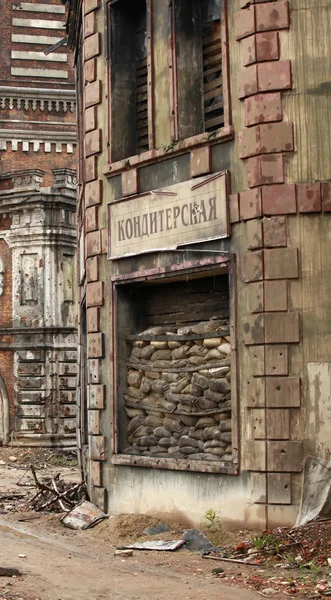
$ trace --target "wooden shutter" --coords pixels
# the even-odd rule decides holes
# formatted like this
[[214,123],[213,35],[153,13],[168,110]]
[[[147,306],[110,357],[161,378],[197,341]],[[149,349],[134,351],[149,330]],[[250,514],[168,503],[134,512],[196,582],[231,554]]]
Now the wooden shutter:
[[[221,23],[220,18],[209,21],[204,21],[203,30],[203,72],[204,94],[204,119],[206,132],[213,132],[224,125],[223,82],[222,77],[222,52]],[[202,11],[204,15],[208,15],[208,4],[207,0],[202,0]]]

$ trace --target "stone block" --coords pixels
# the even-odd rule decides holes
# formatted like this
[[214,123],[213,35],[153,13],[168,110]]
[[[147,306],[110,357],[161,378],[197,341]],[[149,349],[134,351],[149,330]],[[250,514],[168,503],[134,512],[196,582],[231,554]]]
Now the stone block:
[[275,90],[287,90],[292,88],[291,62],[287,60],[285,61],[275,61],[258,64],[257,69],[258,91],[261,92],[265,92]]
[[250,425],[252,432],[252,437],[256,440],[266,439],[266,432],[265,409],[253,409],[249,411],[249,417]]
[[326,212],[331,212],[331,182],[327,181],[326,182],[322,182],[321,186],[322,202],[323,211]]
[[285,311],[288,309],[288,300],[287,281],[281,280],[275,280],[273,281],[265,281],[264,286],[264,296],[265,302],[264,307],[266,312],[270,312]]
[[263,282],[256,282],[254,283],[250,283],[248,289],[248,305],[250,313],[260,313],[264,311],[264,286]]
[[100,6],[101,0],[84,0],[84,15],[85,15],[92,11],[97,10]]
[[246,395],[246,408],[261,408],[265,407],[265,378],[252,377],[247,381],[245,382],[244,395]]
[[106,437],[99,435],[94,436],[89,436],[89,444],[90,458],[91,460],[102,461],[106,460],[107,456],[106,449]]
[[249,315],[243,318],[243,340],[245,345],[259,345],[264,343],[264,337],[265,339],[264,330],[264,315]]
[[256,189],[252,189],[245,191],[240,194],[240,216],[242,220],[254,219],[262,215],[261,192],[261,188]]
[[267,438],[270,440],[288,440],[290,437],[290,411],[285,409],[267,409],[266,414],[266,428]]
[[247,283],[249,282],[262,280],[263,276],[263,253],[260,251],[246,253],[242,257],[241,264],[241,268],[242,280]]
[[237,41],[248,36],[255,33],[255,12],[254,7],[248,7],[247,9],[241,10],[235,13],[235,37]]
[[94,154],[101,152],[102,146],[102,129],[96,129],[92,131],[85,134],[85,156],[86,158]]
[[267,470],[271,472],[301,472],[302,468],[302,442],[298,441],[267,441]]
[[206,146],[204,147],[198,148],[191,151],[190,156],[190,169],[191,177],[195,177],[210,173],[212,170],[212,163],[211,146]]
[[247,169],[248,187],[254,187],[264,185],[279,184],[284,182],[284,175],[283,154],[268,154],[266,155],[257,156],[247,159]]
[[99,104],[101,100],[102,85],[100,80],[97,80],[93,82],[88,84],[85,88],[85,108],[87,108],[91,106]]
[[297,248],[276,248],[272,249],[264,250],[264,273],[265,279],[288,279],[297,278],[299,273],[298,270],[298,252]]
[[271,123],[263,125],[260,125],[260,150],[262,154],[289,151],[294,151],[293,130],[293,123],[289,122],[280,122],[278,123]]
[[253,440],[246,443],[247,467],[247,470],[254,471],[266,471],[266,441],[261,441]]
[[240,221],[239,206],[239,194],[231,194],[229,198],[229,213],[230,223],[236,223]]
[[272,31],[270,32],[265,32],[256,34],[256,58],[257,62],[272,61],[279,60],[279,37],[277,32]]
[[88,408],[92,410],[101,410],[105,408],[105,385],[89,385],[88,392]]
[[284,375],[288,375],[289,370],[288,363],[288,347],[285,345],[267,345],[265,348],[265,374],[271,376]]
[[90,12],[89,14],[84,17],[84,38],[86,38],[96,33],[96,13],[94,12]]
[[93,58],[84,63],[84,77],[85,83],[91,83],[95,81],[97,77],[97,59]]
[[96,129],[97,125],[97,110],[96,106],[91,106],[85,110],[85,131],[86,133],[95,129]]
[[99,462],[94,461],[90,461],[90,475],[91,485],[97,487],[102,487],[102,472],[101,463]]
[[314,183],[305,183],[297,185],[297,197],[298,209],[299,213],[304,213],[321,212],[322,208],[321,185],[318,181]]
[[103,203],[102,202],[103,183],[102,180],[96,180],[87,183],[85,187],[85,208],[89,207]]
[[241,40],[241,49],[243,62],[243,66],[248,66],[256,62],[256,35],[252,35]]
[[283,116],[281,94],[277,92],[272,93],[258,94],[252,97],[245,99],[244,106],[244,112],[245,126],[249,127],[257,124],[278,121],[282,121]]
[[262,221],[257,219],[253,219],[246,222],[247,239],[247,243],[248,249],[253,249],[262,248],[263,244]]
[[267,475],[268,503],[273,504],[291,504],[292,499],[291,496],[291,475],[289,474],[272,473]]
[[255,8],[256,28],[257,31],[280,30],[289,28],[289,5],[288,1],[278,1],[276,2],[271,2],[260,4],[259,2]]
[[86,235],[86,255],[87,257],[94,256],[101,254],[101,236],[100,231],[96,231],[94,232],[88,232]]
[[97,156],[93,155],[88,157],[85,160],[85,173],[86,181],[89,182],[93,180],[97,179]]
[[90,333],[94,333],[100,331],[100,309],[97,307],[92,307],[87,309],[87,332]]
[[263,223],[263,227],[264,243],[265,247],[286,247],[287,241],[286,221],[285,217],[273,217],[269,218],[264,218]]
[[299,408],[301,404],[300,391],[300,377],[290,377],[266,377],[266,404],[268,408]]
[[100,435],[101,428],[100,425],[100,411],[98,410],[89,410],[88,413],[88,431],[89,435]]
[[138,193],[138,169],[132,169],[123,172],[121,177],[122,179],[122,195],[125,196],[133,195]]
[[87,282],[97,281],[99,278],[99,263],[98,258],[97,256],[93,256],[86,259],[86,270]]
[[101,333],[96,333],[92,334],[88,334],[87,339],[88,337],[88,358],[102,358],[104,355],[104,345],[103,334]]
[[293,214],[297,213],[296,202],[296,188],[294,184],[283,184],[279,185],[262,186],[262,202],[264,215],[270,215]]
[[247,158],[251,156],[254,156],[260,153],[261,144],[260,143],[260,126],[255,127],[247,128],[242,131],[238,134],[239,152],[240,158]]
[[238,134],[238,138],[240,153],[240,158],[248,158],[260,154],[269,154],[287,151],[293,151],[294,147],[293,136],[293,123],[287,122],[281,122],[277,123],[270,123],[262,125],[257,125],[245,129]]
[[262,473],[252,472],[251,475],[251,501],[256,504],[262,504],[266,503],[267,496],[266,493],[267,488],[266,487],[266,474]]
[[85,211],[85,218],[86,232],[89,232],[94,231],[98,229],[98,208],[95,206],[94,206],[87,208]]
[[240,71],[237,75],[237,96],[239,99],[247,97],[256,94],[258,91],[258,86],[257,65],[251,65]]
[[91,384],[100,384],[101,382],[102,375],[101,370],[101,361],[98,359],[92,359],[88,360],[88,383]]
[[91,499],[94,504],[101,510],[106,513],[107,511],[107,489],[106,489],[102,487],[92,487],[92,489],[91,493],[92,497]]
[[98,282],[88,283],[86,287],[86,304],[88,308],[98,306],[102,306],[104,302],[104,283],[101,281],[96,281]]
[[265,346],[254,346],[249,348],[249,354],[250,360],[251,372],[254,377],[260,377],[264,376],[265,372]]
[[296,311],[289,313],[268,313],[264,315],[265,331],[265,344],[275,344],[298,343],[300,340],[299,315]]

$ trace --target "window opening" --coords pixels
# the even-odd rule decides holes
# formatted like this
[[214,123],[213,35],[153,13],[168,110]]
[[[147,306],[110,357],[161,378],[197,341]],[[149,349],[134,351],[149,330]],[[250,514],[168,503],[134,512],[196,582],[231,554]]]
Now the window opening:
[[146,11],[142,8],[137,16],[135,40],[136,46],[136,112],[137,134],[137,149],[138,153],[147,151],[149,147],[148,132],[148,79],[147,56],[147,18]]
[[157,281],[141,284],[126,284],[117,286],[118,315],[119,367],[117,392],[119,433],[119,452],[133,456],[224,462],[232,462],[231,369],[229,319],[229,290],[227,273],[179,282]]
[[222,78],[222,50],[221,27],[221,11],[223,7],[220,0],[202,0],[201,4],[203,25],[202,29],[203,67],[203,86],[204,116],[205,132],[212,132],[225,125],[224,124],[223,79]]

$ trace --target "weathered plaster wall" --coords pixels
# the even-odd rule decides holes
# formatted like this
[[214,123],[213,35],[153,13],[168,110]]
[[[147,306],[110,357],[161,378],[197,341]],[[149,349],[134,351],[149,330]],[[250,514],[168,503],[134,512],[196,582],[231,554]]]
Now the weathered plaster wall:
[[[80,198],[86,209],[86,244],[81,229],[81,282],[81,300],[87,298],[88,362],[90,430],[90,484],[94,501],[114,512],[165,512],[177,515],[184,511],[196,524],[210,505],[227,520],[238,519],[255,526],[293,524],[299,511],[302,459],[309,450],[326,460],[329,450],[325,434],[328,415],[329,368],[326,363],[330,361],[329,338],[330,307],[328,279],[330,188],[329,140],[322,123],[329,122],[328,74],[327,6],[320,0],[302,6],[299,0],[284,1],[237,0],[228,3],[229,45],[233,139],[211,145],[212,160],[207,172],[229,169],[231,176],[230,218],[232,225],[231,249],[238,259],[237,293],[240,430],[240,474],[236,476],[197,474],[111,465],[113,422],[113,368],[111,275],[117,272],[139,271],[192,258],[189,252],[185,255],[169,253],[141,257],[115,263],[107,261],[106,204],[124,196],[187,180],[192,176],[193,152],[186,151],[150,165],[120,168],[114,177],[105,178],[104,173],[109,172],[106,127],[108,116],[104,47],[104,7],[96,0],[86,0],[83,4],[85,35],[84,96],[87,131],[85,138],[86,191]],[[208,161],[207,149],[199,148],[199,160]],[[99,295],[92,294],[89,284],[98,282]],[[86,286],[83,280],[86,259]]]

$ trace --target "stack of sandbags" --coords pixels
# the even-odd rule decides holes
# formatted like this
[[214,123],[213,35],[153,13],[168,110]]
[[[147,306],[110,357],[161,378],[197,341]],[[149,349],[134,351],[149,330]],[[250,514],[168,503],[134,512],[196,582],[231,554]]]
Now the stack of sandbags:
[[[231,400],[230,341],[228,336],[222,336],[217,320],[192,326],[178,329],[152,328],[142,333],[141,338],[133,342],[127,377],[127,387],[124,397],[125,407],[128,418],[127,439],[129,446],[124,452],[136,455],[194,459],[231,461]],[[168,333],[173,338],[165,341],[156,339],[158,335],[164,336]],[[209,334],[215,330],[215,337],[202,338],[201,334]],[[152,342],[143,339],[144,335],[155,336]],[[184,339],[194,334],[200,335],[195,339]],[[174,339],[176,333],[185,338],[180,340]]]

